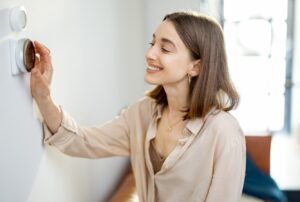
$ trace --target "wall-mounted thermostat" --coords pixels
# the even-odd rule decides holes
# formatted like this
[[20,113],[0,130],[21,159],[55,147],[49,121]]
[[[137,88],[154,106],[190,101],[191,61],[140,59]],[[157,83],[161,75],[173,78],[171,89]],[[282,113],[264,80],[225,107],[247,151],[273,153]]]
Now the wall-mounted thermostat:
[[21,31],[26,27],[27,21],[27,17],[25,8],[22,6],[17,6],[19,7],[15,7],[10,10],[10,17],[9,15],[10,25],[12,30],[17,32]]
[[36,57],[35,52],[34,44],[30,39],[24,38],[23,39],[15,40],[11,40],[10,43],[10,52],[11,64],[12,74],[15,75],[22,73],[30,72],[33,69],[35,62]]

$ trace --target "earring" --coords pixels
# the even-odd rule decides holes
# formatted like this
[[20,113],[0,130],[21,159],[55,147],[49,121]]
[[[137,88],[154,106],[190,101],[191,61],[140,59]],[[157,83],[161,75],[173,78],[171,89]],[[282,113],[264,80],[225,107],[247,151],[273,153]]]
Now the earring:
[[191,78],[192,78],[190,74],[187,74],[188,78],[189,85],[191,82]]

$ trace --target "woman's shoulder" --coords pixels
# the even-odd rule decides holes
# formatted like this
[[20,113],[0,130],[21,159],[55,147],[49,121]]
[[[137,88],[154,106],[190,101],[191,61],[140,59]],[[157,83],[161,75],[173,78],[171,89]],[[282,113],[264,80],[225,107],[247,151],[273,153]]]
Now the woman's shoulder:
[[211,131],[213,135],[213,138],[218,141],[216,141],[219,149],[232,148],[240,148],[240,144],[241,145],[245,146],[245,136],[243,131],[237,119],[229,112],[222,111],[218,111],[211,116]]
[[129,106],[129,108],[135,111],[142,112],[145,114],[147,113],[147,112],[152,114],[156,111],[157,107],[157,105],[156,101],[152,98],[145,96],[139,99]]
[[243,132],[239,123],[235,116],[232,115],[232,113],[220,110],[215,110],[208,119],[212,119],[209,121],[211,126],[214,131],[218,133],[227,134],[230,136],[238,133],[242,135],[243,135]]
[[156,104],[156,101],[154,99],[147,96],[144,96],[142,97],[135,102],[138,104],[147,105],[151,105],[151,106]]
[[154,99],[147,96],[143,96],[145,97],[142,97],[133,103],[133,106],[146,107],[154,108],[156,105],[156,101]]
[[220,110],[214,110],[216,111],[212,112],[212,117],[214,121],[215,124],[219,124],[228,123],[235,124],[239,125],[238,121],[235,116],[232,115],[232,113],[226,111]]

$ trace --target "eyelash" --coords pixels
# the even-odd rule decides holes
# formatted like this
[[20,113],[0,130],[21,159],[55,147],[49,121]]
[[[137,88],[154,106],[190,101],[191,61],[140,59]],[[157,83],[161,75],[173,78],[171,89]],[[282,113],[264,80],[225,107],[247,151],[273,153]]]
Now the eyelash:
[[168,53],[171,52],[163,48],[161,48],[161,51],[165,53]]
[[[162,47],[161,50],[161,51],[165,53],[168,53],[171,52],[166,49]],[[151,42],[148,44],[152,47],[155,45],[153,44],[155,43]]]

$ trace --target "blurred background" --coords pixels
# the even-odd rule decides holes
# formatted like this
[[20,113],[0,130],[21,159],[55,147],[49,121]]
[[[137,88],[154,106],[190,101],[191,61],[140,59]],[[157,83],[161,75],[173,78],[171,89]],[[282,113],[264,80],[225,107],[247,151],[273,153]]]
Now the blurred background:
[[[300,188],[300,82],[299,17],[300,3],[295,0],[282,0],[278,1],[264,0],[181,0],[91,0],[87,1],[79,0],[0,0],[0,127],[0,201],[7,202],[27,201],[32,202],[86,202],[107,201],[129,165],[129,159],[125,157],[118,157],[96,160],[91,160],[69,157],[48,146],[42,144],[43,131],[30,95],[29,82],[29,74],[11,75],[11,53],[8,41],[24,38],[40,41],[51,49],[54,71],[52,86],[53,98],[80,123],[86,125],[95,125],[111,119],[118,114],[120,110],[143,96],[144,91],[152,87],[144,83],[143,78],[146,67],[144,56],[153,33],[165,14],[179,10],[197,10],[215,17],[223,26],[231,76],[241,96],[240,107],[232,113],[239,119],[246,135],[272,135],[271,160],[270,173],[282,190],[297,192]],[[9,12],[15,6],[24,6],[27,14],[26,28],[17,32],[12,30],[9,23]]]

